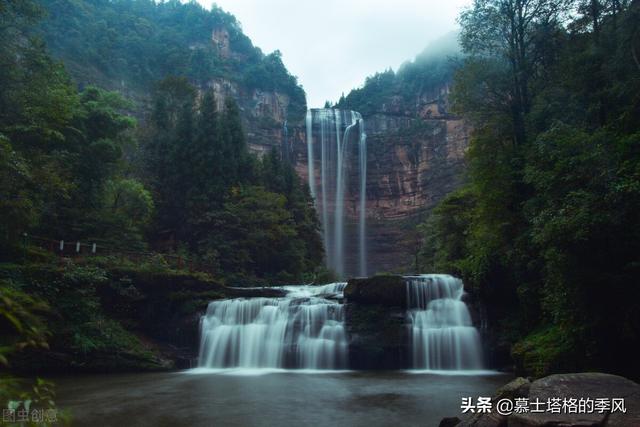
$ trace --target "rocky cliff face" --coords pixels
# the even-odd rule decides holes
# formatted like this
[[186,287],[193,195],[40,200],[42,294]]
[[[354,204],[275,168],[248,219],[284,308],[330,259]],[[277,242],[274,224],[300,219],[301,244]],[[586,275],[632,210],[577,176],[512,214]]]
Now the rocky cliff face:
[[[380,107],[380,112],[364,118],[367,136],[367,192],[366,196],[367,212],[369,273],[384,271],[409,272],[418,244],[415,226],[442,198],[462,184],[465,165],[464,158],[468,143],[470,129],[466,122],[448,111],[449,86],[443,85],[437,91],[418,97],[415,104],[408,108],[398,98],[392,98]],[[307,151],[303,128],[293,127],[289,130],[288,148],[299,175],[307,180]],[[352,221],[347,227],[355,227],[358,213],[358,189],[357,148],[354,144],[350,153],[351,157],[346,210]],[[356,254],[356,242],[352,242],[354,248],[347,248],[347,254]],[[347,264],[357,261],[348,259]]]
[[[409,106],[398,97],[391,97],[383,103],[375,114],[364,117],[367,136],[367,192],[366,196],[368,232],[368,272],[391,271],[406,272],[410,270],[419,243],[414,227],[441,199],[461,185],[465,166],[464,158],[468,143],[470,129],[465,121],[449,112],[448,98],[449,84],[443,84],[438,88],[416,97],[415,103]],[[226,95],[234,97],[241,107],[249,146],[254,153],[262,154],[275,147],[294,165],[299,175],[307,182],[308,176],[306,130],[301,120],[291,123],[286,122],[291,102],[288,96],[277,92],[249,91],[230,81],[213,79],[210,83],[220,103]],[[352,222],[345,227],[355,227],[358,215],[358,189],[357,146],[353,144],[349,153],[351,159],[347,182],[347,200],[345,209]],[[347,247],[347,265],[357,263],[349,254],[356,256],[356,242],[352,242],[353,248]]]
[[[289,139],[287,125],[287,119],[291,102],[290,98],[285,94],[274,91],[264,91],[256,89],[249,89],[227,79],[219,78],[210,81],[208,85],[214,92],[218,105],[218,111],[223,108],[224,100],[227,96],[234,98],[240,107],[243,120],[243,126],[246,133],[250,151],[262,155],[275,147],[284,153],[288,152]],[[292,138],[296,136],[294,127]],[[299,141],[303,141],[304,137],[298,137]],[[299,123],[297,128],[301,129]]]
[[417,239],[413,226],[424,218],[425,213],[437,204],[441,199],[460,185],[465,166],[464,156],[468,143],[469,127],[464,121],[438,108],[436,103],[425,106],[423,115],[414,116],[381,114],[366,118],[368,141],[367,216],[371,225],[369,229],[370,271],[406,269],[411,263],[417,246]]
[[[121,2],[109,2],[99,5],[86,1],[79,1],[69,5],[64,14],[50,13],[41,31],[52,54],[65,63],[71,75],[80,86],[91,84],[118,91],[135,101],[137,116],[145,117],[154,83],[170,75],[187,77],[202,90],[212,87],[220,104],[227,95],[235,98],[240,107],[250,150],[260,154],[275,148],[293,163],[302,177],[306,179],[307,169],[304,117],[306,103],[303,90],[286,69],[278,52],[266,55],[253,45],[233,16],[216,7],[207,12],[195,3],[147,2],[134,9]],[[415,232],[413,224],[440,199],[459,184],[464,166],[463,156],[467,141],[467,127],[462,121],[448,113],[447,102],[449,73],[444,62],[433,61],[426,50],[411,64],[401,67],[397,74],[386,72],[371,80],[372,84],[356,90],[351,103],[340,108],[357,110],[363,114],[369,135],[368,148],[367,218],[369,226],[369,272],[388,270],[405,270],[410,263]],[[351,189],[346,210],[354,220],[357,216],[357,167],[348,179]],[[44,6],[54,11],[57,3],[51,0],[43,0]],[[94,37],[104,33],[108,29],[108,37]],[[348,247],[346,253],[358,253]]]

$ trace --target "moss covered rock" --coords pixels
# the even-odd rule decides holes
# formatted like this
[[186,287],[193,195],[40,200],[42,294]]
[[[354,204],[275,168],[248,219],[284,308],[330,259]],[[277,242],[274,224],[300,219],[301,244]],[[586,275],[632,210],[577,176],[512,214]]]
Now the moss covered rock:
[[404,309],[397,307],[389,307],[378,304],[370,304],[348,303],[345,307],[345,326],[349,343],[349,366],[353,369],[402,369],[408,366],[410,354],[407,318]]
[[11,364],[13,370],[28,372],[92,371],[107,372],[161,370],[188,366],[197,353],[199,337],[199,320],[210,301],[228,296],[226,286],[208,275],[170,270],[155,270],[118,267],[107,268],[86,264],[76,264],[70,261],[57,264],[0,265],[0,278],[44,302],[49,308],[46,313],[50,333],[48,349],[28,349],[15,357]]
[[512,347],[511,354],[515,364],[515,373],[518,375],[538,378],[558,372],[579,371],[585,368],[578,363],[580,359],[575,353],[574,347],[570,333],[557,326],[552,326],[532,333],[517,343]]
[[394,275],[380,275],[368,278],[358,278],[350,279],[344,291],[344,295],[348,302],[352,302],[362,304],[377,304],[387,306],[406,307],[407,303],[406,285],[403,277]]

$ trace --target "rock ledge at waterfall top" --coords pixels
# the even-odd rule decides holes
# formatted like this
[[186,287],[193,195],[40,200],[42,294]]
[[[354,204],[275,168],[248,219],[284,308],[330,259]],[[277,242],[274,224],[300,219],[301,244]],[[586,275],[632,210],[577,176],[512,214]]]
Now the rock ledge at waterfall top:
[[403,276],[391,275],[380,275],[367,278],[356,278],[350,279],[344,291],[344,295],[348,302],[367,304],[378,304],[386,306],[393,306],[406,307],[407,303],[406,288],[406,284]]
[[608,398],[624,398],[625,402],[626,412],[581,414],[526,413],[503,416],[496,413],[482,414],[474,414],[465,420],[455,421],[456,417],[446,418],[441,421],[440,426],[471,427],[541,427],[545,426],[572,427],[635,427],[640,426],[640,385],[624,377],[609,374],[592,372],[584,373],[554,374],[531,382],[523,378],[517,378],[510,383],[500,388],[492,400],[493,404],[498,400],[504,398],[513,399],[517,397],[526,397],[531,401],[537,399],[546,402],[548,398]]

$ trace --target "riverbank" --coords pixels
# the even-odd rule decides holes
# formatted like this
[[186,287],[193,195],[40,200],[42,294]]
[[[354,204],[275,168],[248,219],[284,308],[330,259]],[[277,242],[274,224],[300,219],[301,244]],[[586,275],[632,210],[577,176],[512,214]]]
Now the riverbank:
[[10,367],[13,372],[32,375],[67,372],[137,372],[188,368],[196,355],[198,343],[198,325],[201,314],[211,300],[232,296],[238,292],[228,289],[222,282],[202,273],[192,273],[149,264],[106,266],[99,263],[77,264],[70,260],[63,260],[59,263],[32,263],[25,265],[3,264],[0,269],[0,277],[15,288],[37,300],[42,306],[40,315],[45,319],[49,338],[47,347],[30,347],[20,352],[20,357],[12,358]]

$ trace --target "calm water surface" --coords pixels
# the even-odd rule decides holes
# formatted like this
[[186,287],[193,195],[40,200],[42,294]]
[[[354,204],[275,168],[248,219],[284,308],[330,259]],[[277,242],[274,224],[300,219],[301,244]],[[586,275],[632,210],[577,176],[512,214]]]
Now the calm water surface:
[[354,372],[306,373],[259,371],[185,371],[169,373],[132,374],[81,376],[57,378],[58,406],[71,411],[74,425],[83,426],[308,426],[437,426],[442,417],[459,415],[461,396],[491,396],[496,389],[510,380],[510,376],[501,374],[487,375],[441,375],[424,373],[392,372]]

